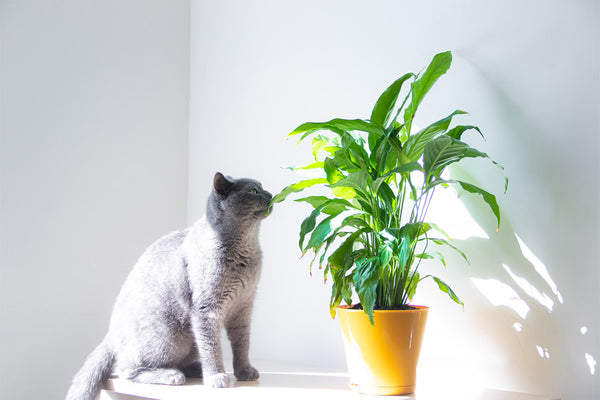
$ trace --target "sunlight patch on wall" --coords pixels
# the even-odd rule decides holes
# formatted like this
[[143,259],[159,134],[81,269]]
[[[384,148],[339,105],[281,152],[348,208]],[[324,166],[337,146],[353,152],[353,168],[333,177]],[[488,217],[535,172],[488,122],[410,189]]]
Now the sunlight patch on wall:
[[517,322],[513,324],[513,328],[518,332],[522,332],[523,328],[523,325],[520,323]]
[[554,305],[554,301],[547,295],[545,293],[543,294],[528,281],[524,278],[518,276],[511,271],[510,267],[503,263],[504,268],[509,275],[522,290],[528,295],[536,300],[550,312],[552,312]]
[[550,276],[546,267],[539,259],[526,245],[519,236],[515,232],[515,237],[517,238],[521,251],[523,255],[534,267],[536,271],[546,282],[550,287],[553,292],[557,297],[558,301],[562,304],[564,304],[564,301],[556,285]]
[[522,300],[515,290],[508,285],[501,282],[495,279],[491,279],[471,278],[471,280],[480,292],[495,306],[505,306],[516,312],[522,319],[525,319],[530,309],[526,302]]
[[595,375],[595,368],[597,363],[593,356],[591,354],[587,353],[585,353],[585,359],[588,366],[590,370],[590,374],[593,375]]
[[538,353],[542,359],[543,358],[550,359],[550,357],[549,350],[539,345],[536,345],[536,346]]
[[453,187],[447,188],[437,188],[435,194],[427,214],[427,220],[436,222],[452,239],[463,240],[473,237],[478,237],[488,239],[490,238],[471,216],[463,203],[458,197]]

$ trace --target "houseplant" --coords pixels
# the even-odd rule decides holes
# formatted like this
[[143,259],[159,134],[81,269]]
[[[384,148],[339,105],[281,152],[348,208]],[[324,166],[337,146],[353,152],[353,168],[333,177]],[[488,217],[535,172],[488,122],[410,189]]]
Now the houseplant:
[[[441,173],[450,165],[466,158],[486,158],[503,171],[502,167],[489,157],[461,140],[465,132],[482,134],[478,127],[470,125],[451,125],[455,117],[467,113],[459,109],[419,130],[413,129],[415,116],[425,96],[451,65],[452,57],[450,51],[436,55],[421,74],[407,73],[391,84],[377,100],[369,119],[335,119],[320,123],[303,123],[287,136],[299,136],[299,142],[312,138],[313,163],[293,170],[311,170],[321,174],[317,177],[303,180],[286,187],[273,198],[273,203],[281,202],[291,194],[309,189],[319,190],[318,194],[297,199],[312,206],[312,211],[301,224],[299,245],[303,254],[312,251],[311,270],[315,262],[332,281],[331,313],[341,312],[342,327],[348,324],[346,315],[356,307],[364,323],[374,329],[387,317],[377,317],[378,310],[401,310],[422,315],[417,318],[424,325],[427,308],[409,306],[420,282],[429,277],[456,303],[463,304],[454,291],[437,276],[419,274],[420,260],[435,258],[445,263],[443,254],[431,250],[431,246],[444,247],[457,251],[466,258],[437,225],[426,220],[427,211],[435,191],[452,186],[476,195],[488,206],[500,226],[500,211],[494,195],[469,182],[444,178]],[[376,377],[365,383],[360,377],[351,377],[352,382],[363,392],[389,394],[413,391],[415,378],[389,384],[379,382]],[[359,353],[365,353],[365,344],[357,344]],[[367,367],[360,367],[355,369],[365,376]],[[359,305],[353,305],[353,296],[358,297]],[[357,338],[356,334],[348,333],[345,338]],[[375,364],[386,364],[375,356]],[[355,357],[349,354],[346,346],[348,362]],[[343,300],[348,306],[339,307]],[[509,181],[505,177],[505,190]]]

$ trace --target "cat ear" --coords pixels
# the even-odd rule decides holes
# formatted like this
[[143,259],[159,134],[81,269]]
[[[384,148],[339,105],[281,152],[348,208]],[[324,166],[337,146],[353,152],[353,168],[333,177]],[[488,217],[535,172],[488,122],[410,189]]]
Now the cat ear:
[[214,179],[214,187],[215,193],[221,197],[226,197],[230,192],[232,188],[234,183],[228,179],[222,174],[220,172],[216,172]]

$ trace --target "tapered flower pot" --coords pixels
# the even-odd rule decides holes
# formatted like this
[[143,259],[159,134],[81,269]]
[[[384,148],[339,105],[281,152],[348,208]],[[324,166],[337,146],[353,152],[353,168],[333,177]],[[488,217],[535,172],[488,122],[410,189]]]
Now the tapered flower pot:
[[337,309],[342,330],[351,388],[359,393],[375,395],[394,395],[414,393],[416,385],[416,370],[429,307],[418,306],[413,310],[374,310],[374,316],[375,326],[371,325],[368,317],[363,310],[352,310],[343,305]]

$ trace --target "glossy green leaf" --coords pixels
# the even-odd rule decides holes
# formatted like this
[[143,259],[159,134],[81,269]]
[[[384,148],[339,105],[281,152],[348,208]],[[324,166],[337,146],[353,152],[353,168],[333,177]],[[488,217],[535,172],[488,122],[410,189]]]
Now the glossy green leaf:
[[455,139],[461,140],[462,135],[465,131],[470,130],[475,130],[480,134],[482,138],[484,138],[483,134],[479,128],[475,126],[467,125],[461,125],[453,128],[445,134]]
[[336,216],[328,216],[317,225],[312,232],[311,236],[308,243],[305,247],[305,250],[316,246],[323,242],[341,223],[338,218],[336,221]]
[[378,99],[373,109],[370,120],[383,126],[386,127],[394,110],[396,102],[404,82],[415,76],[413,73],[407,73],[398,79],[387,88]]
[[379,255],[379,261],[381,268],[382,268],[386,267],[391,260],[394,254],[393,249],[388,245],[382,245],[379,252],[378,257]]
[[465,158],[472,158],[477,157],[490,158],[484,153],[480,152],[463,142],[449,136],[443,135],[428,143],[425,148],[424,157],[424,166],[425,172],[428,177],[433,176],[440,176],[444,168],[451,164],[459,161]]
[[457,247],[451,243],[447,240],[439,238],[430,238],[426,239],[429,240],[440,246],[446,246],[452,249],[457,252],[464,258],[467,263],[470,263],[466,254]]
[[501,220],[500,211],[499,207],[496,200],[496,197],[492,194],[472,184],[461,181],[457,181],[463,189],[470,193],[476,194],[480,195],[490,208],[495,216],[497,220],[497,232],[499,229]]
[[365,228],[361,228],[356,231],[347,237],[344,241],[330,256],[328,260],[329,263],[339,269],[346,269],[353,264],[352,252],[354,244],[359,237],[368,230]]
[[288,169],[295,171],[304,170],[321,169],[324,167],[324,163],[322,162],[315,162],[305,166],[295,167],[289,167]]
[[439,288],[442,292],[447,293],[450,298],[458,304],[464,307],[464,303],[460,300],[456,294],[447,284],[437,277],[436,277],[432,275],[427,275],[420,279],[426,279],[424,278],[430,277],[437,283]]
[[420,275],[418,272],[414,271],[411,277],[411,278],[408,282],[406,289],[406,295],[409,300],[412,300],[416,292],[418,284],[420,281]]
[[323,169],[325,170],[329,184],[332,185],[340,180],[345,178],[345,176],[338,168],[333,159],[329,158],[326,158],[323,164]]
[[[314,230],[316,225],[316,221],[320,213],[328,207],[330,207],[328,214],[329,214],[329,218],[333,218],[345,211],[349,203],[342,199],[328,199],[328,200],[318,205],[305,220],[301,223],[299,245],[302,250],[304,241],[306,235]],[[310,248],[315,246],[307,245],[306,249]]]
[[437,260],[441,262],[444,267],[447,267],[446,262],[444,257],[442,253],[435,251],[431,251],[423,253],[414,256],[421,259],[432,260]]
[[294,201],[299,202],[305,202],[311,204],[315,208],[321,208],[323,213],[330,215],[336,215],[343,211],[353,207],[352,204],[345,200],[341,199],[331,199],[325,196],[311,196],[303,198],[294,200]]
[[274,196],[271,201],[271,205],[280,202],[284,201],[290,194],[302,191],[307,188],[320,184],[325,184],[329,182],[324,178],[316,178],[318,179],[313,179],[301,181],[286,187],[279,193]]
[[344,132],[353,131],[359,131],[371,133],[380,136],[384,134],[384,131],[382,127],[373,123],[359,119],[350,120],[346,119],[334,119],[329,121],[316,123],[310,122],[305,123],[299,126],[287,136],[290,137],[302,134],[301,140],[305,138],[308,135],[315,132],[323,130],[328,130],[342,136]]
[[377,282],[379,277],[380,270],[379,269],[380,265],[377,258],[372,258],[362,261],[356,261],[356,270],[353,276],[353,278],[355,289],[364,310],[368,316],[372,325],[374,325],[373,311],[375,303],[376,297]]
[[366,171],[361,171],[357,172],[350,173],[346,178],[340,180],[331,186],[333,188],[348,187],[354,190],[360,196],[365,199],[369,198],[367,185],[369,181],[370,177]]
[[382,176],[376,179],[373,184],[373,192],[377,193],[381,184],[387,181],[391,176],[396,175],[401,175],[420,170],[422,169],[421,165],[417,162],[409,162],[393,169]]
[[435,83],[450,67],[452,60],[452,56],[450,51],[437,54],[432,60],[426,70],[421,77],[411,84],[411,102],[404,112],[404,120],[408,127],[409,132],[415,114],[423,99]]
[[316,162],[321,154],[324,150],[331,156],[339,148],[338,144],[328,138],[322,136],[318,136],[313,138],[311,145],[313,156]]
[[408,138],[404,146],[404,152],[410,160],[416,161],[421,157],[426,146],[433,140],[446,132],[454,116],[467,113],[460,110],[456,110],[447,117],[435,122]]

